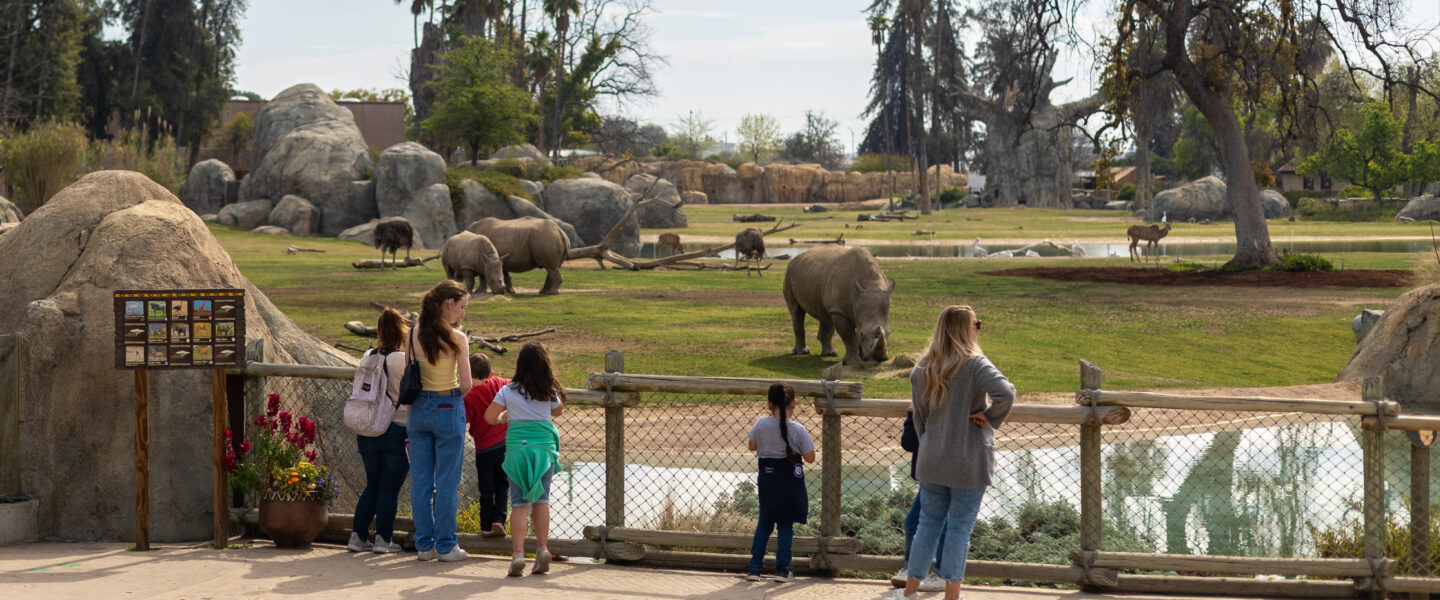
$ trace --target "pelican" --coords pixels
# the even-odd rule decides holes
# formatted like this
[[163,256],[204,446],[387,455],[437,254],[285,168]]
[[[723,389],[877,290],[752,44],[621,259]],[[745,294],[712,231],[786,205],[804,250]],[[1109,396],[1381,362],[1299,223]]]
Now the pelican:
[[1083,247],[1078,244],[1078,240],[1072,240],[1072,244],[1070,250],[1074,256],[1079,257],[1086,257],[1087,254]]
[[1024,254],[1025,257],[1040,257],[1041,255],[1033,249],[1027,249]]
[[988,253],[986,249],[980,246],[980,238],[976,237],[973,245],[972,246],[972,251],[973,256],[978,257],[987,257]]
[[1009,250],[1003,250],[998,252],[988,254],[988,258],[1010,258],[1015,255]]

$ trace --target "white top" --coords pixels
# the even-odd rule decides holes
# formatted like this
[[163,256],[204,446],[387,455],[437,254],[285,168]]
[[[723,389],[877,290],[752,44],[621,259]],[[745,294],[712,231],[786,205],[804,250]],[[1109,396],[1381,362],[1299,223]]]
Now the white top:
[[531,400],[525,397],[515,383],[505,385],[501,388],[494,399],[494,403],[506,408],[508,422],[531,421],[552,421],[551,411],[561,404],[558,397],[552,402]]
[[[756,455],[761,458],[787,458],[785,441],[781,436],[779,420],[772,416],[759,418],[748,434],[749,440],[757,444]],[[787,418],[786,422],[789,445],[798,454],[803,455],[815,451],[813,440],[803,425]]]

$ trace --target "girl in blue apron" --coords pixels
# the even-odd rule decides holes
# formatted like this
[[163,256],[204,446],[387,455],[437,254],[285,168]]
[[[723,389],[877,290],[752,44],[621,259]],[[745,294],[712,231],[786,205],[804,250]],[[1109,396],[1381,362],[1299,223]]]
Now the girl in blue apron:
[[776,383],[768,389],[768,406],[770,415],[759,419],[749,432],[749,450],[756,452],[758,463],[757,483],[759,506],[759,517],[752,544],[747,580],[759,582],[770,533],[778,527],[775,582],[786,582],[794,579],[790,567],[792,555],[793,524],[807,522],[808,496],[805,484],[802,461],[813,463],[816,457],[812,438],[802,424],[789,420],[795,406],[794,391],[789,385]]

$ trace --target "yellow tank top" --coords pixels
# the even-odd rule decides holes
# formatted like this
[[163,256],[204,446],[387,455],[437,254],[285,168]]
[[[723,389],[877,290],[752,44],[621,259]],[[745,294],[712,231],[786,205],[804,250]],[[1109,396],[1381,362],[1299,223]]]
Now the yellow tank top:
[[446,392],[458,388],[458,375],[456,358],[452,357],[438,358],[433,365],[427,360],[422,357],[419,361],[422,384],[422,389],[426,391]]

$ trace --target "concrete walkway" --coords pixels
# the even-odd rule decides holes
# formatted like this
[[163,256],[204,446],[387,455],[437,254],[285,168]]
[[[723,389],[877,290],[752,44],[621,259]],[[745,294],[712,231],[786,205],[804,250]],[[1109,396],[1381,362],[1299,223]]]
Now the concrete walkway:
[[[215,552],[206,546],[166,545],[145,553],[127,551],[124,543],[40,543],[0,547],[0,598],[51,600],[77,598],[194,599],[263,598],[350,598],[361,600],[422,597],[427,600],[457,598],[593,599],[684,598],[711,599],[877,599],[892,589],[888,581],[806,578],[780,585],[768,580],[754,584],[733,573],[647,569],[580,562],[554,563],[551,574],[518,578],[504,577],[509,560],[490,556],[473,557],[461,563],[418,562],[413,552],[388,555],[353,554],[338,546],[318,545],[308,550],[281,550],[263,541],[247,547]],[[1141,598],[1137,596],[1098,596],[1075,591],[997,587],[966,587],[965,596],[970,600],[1064,600]],[[938,593],[920,596],[939,599]]]

